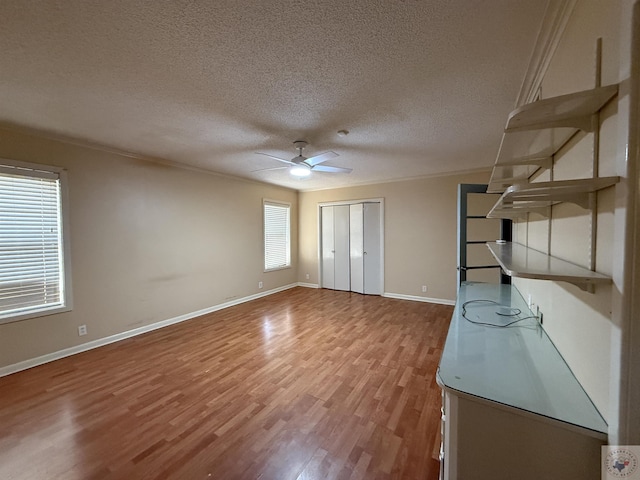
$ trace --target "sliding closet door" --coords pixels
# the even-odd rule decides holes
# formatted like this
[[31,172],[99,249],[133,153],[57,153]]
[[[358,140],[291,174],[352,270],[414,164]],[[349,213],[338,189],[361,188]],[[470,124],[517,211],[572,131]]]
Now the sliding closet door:
[[363,203],[363,260],[364,266],[363,270],[364,280],[364,287],[363,292],[366,294],[372,294],[379,295],[382,293],[381,288],[381,266],[382,258],[380,227],[380,203]]
[[363,204],[352,204],[350,207],[350,257],[351,279],[351,290],[358,293],[364,293],[364,260],[363,256],[364,248]]
[[335,260],[334,233],[334,207],[321,207],[321,220],[322,260],[322,280],[321,284],[322,288],[334,289],[335,282],[334,281],[335,276],[334,271]]
[[338,206],[329,206],[321,208],[322,215],[321,219],[322,225],[322,287],[337,290],[350,290],[349,229],[349,205],[340,205]]
[[334,247],[335,253],[334,276],[334,289],[339,290],[350,290],[350,251],[349,247],[350,239],[349,231],[350,227],[349,216],[349,205],[334,206]]
[[382,295],[382,281],[381,203],[375,202],[344,205],[321,206],[322,278],[321,283],[322,288],[351,291],[364,294]]

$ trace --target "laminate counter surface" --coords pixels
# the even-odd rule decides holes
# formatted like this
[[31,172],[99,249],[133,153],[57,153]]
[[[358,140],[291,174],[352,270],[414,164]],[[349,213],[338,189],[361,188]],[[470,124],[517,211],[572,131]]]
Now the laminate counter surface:
[[[437,374],[439,382],[444,389],[465,394],[544,417],[592,432],[593,436],[602,437],[608,431],[606,423],[556,348],[515,287],[508,285],[466,283],[460,287],[457,301]],[[504,327],[481,325],[473,322],[487,323]],[[526,318],[509,326],[505,325],[520,318]]]

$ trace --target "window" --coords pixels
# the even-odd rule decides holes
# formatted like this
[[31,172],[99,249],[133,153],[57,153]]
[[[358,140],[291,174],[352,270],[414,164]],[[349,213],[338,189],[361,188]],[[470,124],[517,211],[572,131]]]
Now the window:
[[265,200],[263,203],[264,213],[264,267],[265,271],[290,267],[291,263],[290,246],[290,205]]
[[58,168],[0,160],[0,324],[8,322],[70,310],[69,279],[69,269],[64,267],[66,258],[63,237],[63,217],[62,213],[65,172]]

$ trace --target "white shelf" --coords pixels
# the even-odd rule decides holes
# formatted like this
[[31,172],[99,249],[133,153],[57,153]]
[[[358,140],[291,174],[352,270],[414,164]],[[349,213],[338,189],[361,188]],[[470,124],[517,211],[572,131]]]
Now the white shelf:
[[494,193],[498,193],[503,192],[506,188],[515,183],[520,183],[528,181],[539,169],[547,169],[551,168],[552,160],[551,156],[545,157],[537,157],[527,158],[516,161],[500,163],[496,163],[493,168],[492,177],[490,187]]
[[598,126],[593,124],[592,117],[612,98],[617,94],[618,88],[616,84],[538,101],[518,108],[510,114],[488,188],[488,193],[501,193],[512,183],[526,181],[541,168],[549,168],[554,154],[572,137],[580,130],[591,132]]
[[486,243],[489,249],[507,275],[514,277],[560,281],[571,283],[585,290],[594,285],[611,283],[611,278],[588,269],[543,253],[516,243],[499,244],[495,243]]
[[545,215],[547,207],[563,202],[573,203],[584,208],[590,208],[592,199],[590,194],[614,185],[620,181],[618,176],[604,177],[559,181],[517,184],[508,188],[486,216],[490,218],[511,218],[529,212],[537,212]]
[[[514,110],[509,116],[498,155],[487,191],[489,193],[503,193],[486,217],[516,219],[532,212],[547,216],[553,205],[564,202],[572,203],[586,209],[593,208],[594,193],[619,183],[619,177],[603,177],[569,180],[531,183],[530,179],[541,169],[550,169],[553,165],[553,156],[580,130],[590,132],[600,127],[596,114],[618,93],[618,84],[593,89],[534,102]],[[569,282],[589,291],[595,284],[610,283],[610,278],[587,269],[518,244],[506,244],[488,243],[489,249],[508,276]]]
[[596,113],[612,98],[618,93],[618,84],[610,85],[542,100],[519,107],[510,114],[505,131],[506,133],[524,130],[556,128],[561,127],[570,127],[587,131],[593,131],[591,116]]

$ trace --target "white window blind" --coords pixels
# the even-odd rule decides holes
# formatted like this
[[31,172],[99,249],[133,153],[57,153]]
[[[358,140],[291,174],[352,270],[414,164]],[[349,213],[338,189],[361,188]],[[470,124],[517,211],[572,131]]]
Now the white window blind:
[[35,313],[65,306],[63,263],[61,199],[60,177],[58,173],[5,166],[0,165],[0,322],[25,317]]
[[290,250],[290,206],[285,204],[273,203],[264,201],[264,266],[265,270],[269,270],[287,267],[291,265]]

